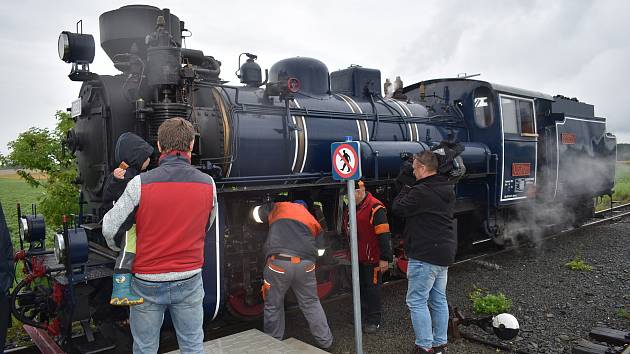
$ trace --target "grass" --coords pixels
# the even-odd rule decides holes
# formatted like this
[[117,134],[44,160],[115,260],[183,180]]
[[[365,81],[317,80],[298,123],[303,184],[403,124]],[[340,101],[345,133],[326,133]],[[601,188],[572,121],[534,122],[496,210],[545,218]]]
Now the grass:
[[621,318],[628,320],[630,320],[630,311],[627,310],[623,308],[621,308],[617,310],[616,315]]
[[[39,188],[34,188],[30,186],[11,171],[4,170],[0,170],[0,199],[9,230],[12,239],[14,251],[19,250],[19,237],[17,215],[16,204],[21,203],[24,212],[30,212],[32,203],[36,203],[43,190]],[[14,319],[12,328],[9,328],[7,335],[7,344],[12,343],[19,345],[24,345],[29,343],[28,336],[23,329],[21,323]],[[24,275],[20,263],[16,270],[16,276],[19,282]],[[53,232],[52,230],[47,230],[47,243],[50,242]],[[37,178],[44,178],[42,175]]]
[[577,255],[574,259],[565,264],[566,267],[571,270],[578,271],[592,271],[592,266],[586,262],[578,256]]
[[[616,165],[615,182],[613,198],[614,201],[618,201],[622,203],[630,202],[630,162],[625,161],[623,162],[617,162]],[[610,207],[610,199],[607,195],[598,200],[598,203],[596,207],[597,211],[605,209]]]
[[468,295],[473,304],[473,311],[477,314],[481,314],[494,315],[510,311],[513,302],[502,293],[494,294],[487,293],[486,289],[476,288]]

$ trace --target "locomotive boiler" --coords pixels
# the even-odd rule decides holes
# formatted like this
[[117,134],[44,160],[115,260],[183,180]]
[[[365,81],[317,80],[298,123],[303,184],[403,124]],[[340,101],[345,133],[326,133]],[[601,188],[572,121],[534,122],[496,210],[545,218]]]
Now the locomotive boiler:
[[[322,299],[347,285],[348,244],[343,231],[344,185],[331,179],[330,145],[349,136],[360,142],[363,176],[367,188],[388,206],[398,191],[395,180],[405,156],[437,147],[444,140],[461,143],[466,173],[454,186],[457,192],[456,219],[461,248],[479,241],[493,240],[502,244],[537,224],[534,204],[561,206],[572,222],[592,214],[592,198],[612,192],[614,180],[615,137],[605,132],[605,119],[595,117],[592,107],[580,102],[476,80],[462,79],[428,80],[397,90],[392,97],[382,96],[380,71],[357,66],[330,73],[323,61],[299,56],[278,61],[263,73],[254,54],[244,53],[239,57],[238,86],[221,79],[221,62],[200,50],[181,47],[186,24],[167,9],[135,4],[104,13],[99,18],[101,47],[120,74],[99,76],[88,68],[96,53],[92,35],[63,31],[59,38],[59,57],[73,66],[69,78],[84,83],[70,110],[75,123],[64,144],[76,157],[80,190],[81,213],[58,232],[53,255],[40,246],[25,250],[22,257],[49,286],[43,287],[27,283],[16,289],[13,299],[15,311],[31,324],[47,331],[68,349],[83,351],[114,344],[123,347],[125,312],[107,305],[115,253],[105,247],[99,223],[107,209],[101,200],[105,178],[117,166],[114,155],[116,140],[123,132],[134,132],[155,145],[158,127],[166,119],[180,116],[190,121],[197,130],[191,164],[215,178],[218,192],[218,216],[205,238],[204,311],[208,322],[228,316],[251,318],[262,314],[262,247],[267,229],[253,222],[248,211],[266,200],[304,199],[325,229],[328,248],[317,267],[318,293]],[[401,221],[390,216],[396,254],[394,270],[406,271]],[[92,334],[82,344],[72,343],[71,323],[81,323],[86,334],[95,328],[108,339],[101,346]],[[597,167],[598,173],[583,181],[572,178],[584,166]],[[32,307],[29,302],[35,298],[46,298],[46,306]],[[23,228],[24,240],[38,230]],[[158,164],[154,155],[150,168]]]

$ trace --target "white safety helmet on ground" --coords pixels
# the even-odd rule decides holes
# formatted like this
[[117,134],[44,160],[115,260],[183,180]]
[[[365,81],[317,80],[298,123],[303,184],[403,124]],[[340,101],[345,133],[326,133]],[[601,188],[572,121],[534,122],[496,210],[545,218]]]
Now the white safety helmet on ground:
[[492,318],[492,324],[493,330],[496,336],[503,340],[510,340],[514,338],[518,335],[519,329],[519,324],[517,320],[513,315],[506,313],[502,313]]

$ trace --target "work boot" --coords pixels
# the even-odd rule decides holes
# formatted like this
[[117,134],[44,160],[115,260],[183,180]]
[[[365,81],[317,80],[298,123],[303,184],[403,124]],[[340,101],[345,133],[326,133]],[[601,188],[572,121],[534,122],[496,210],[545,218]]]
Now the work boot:
[[144,298],[138,296],[133,293],[131,289],[131,273],[121,273],[119,274],[113,274],[113,284],[112,293],[111,297],[110,304],[116,306],[131,306],[140,304],[144,303]]
[[378,330],[380,327],[380,325],[378,324],[371,324],[369,323],[363,326],[363,332],[367,334],[375,334]]
[[414,349],[412,350],[411,354],[421,354],[430,353],[434,353],[433,349],[432,348],[428,349],[425,349],[417,345],[414,345]]
[[447,344],[443,344],[443,345],[436,346],[432,348],[434,353],[435,354],[447,354],[448,352]]

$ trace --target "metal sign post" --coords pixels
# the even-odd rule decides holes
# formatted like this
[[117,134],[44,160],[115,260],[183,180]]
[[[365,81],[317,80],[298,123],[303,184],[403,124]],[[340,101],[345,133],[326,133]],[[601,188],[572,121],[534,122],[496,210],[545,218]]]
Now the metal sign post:
[[356,214],[356,208],[355,189],[354,180],[361,179],[360,152],[360,144],[356,141],[352,141],[352,137],[346,137],[346,142],[342,143],[333,143],[331,146],[333,179],[347,181],[349,220],[350,229],[352,276],[353,300],[355,340],[356,354],[363,354],[362,339],[360,293],[358,256]]

